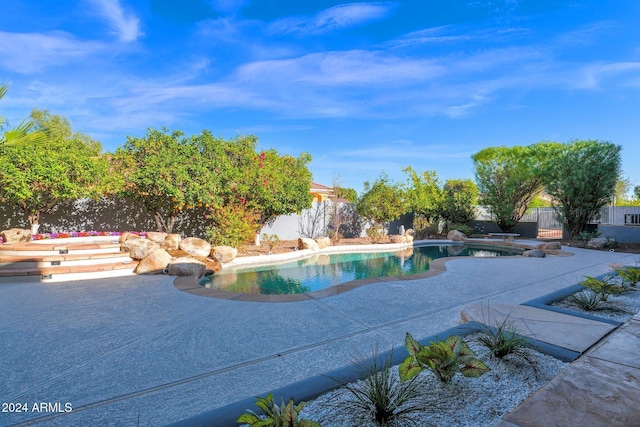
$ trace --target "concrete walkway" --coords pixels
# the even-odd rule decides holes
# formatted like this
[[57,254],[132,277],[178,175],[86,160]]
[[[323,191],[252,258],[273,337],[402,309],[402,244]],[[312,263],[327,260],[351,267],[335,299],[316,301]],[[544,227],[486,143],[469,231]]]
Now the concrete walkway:
[[[26,404],[26,412],[0,412],[0,425],[119,426],[138,425],[166,425],[345,366],[356,351],[367,353],[377,344],[381,350],[402,347],[406,331],[418,338],[427,337],[459,324],[461,310],[470,303],[497,304],[520,304],[574,284],[585,275],[596,276],[607,272],[611,262],[633,265],[640,259],[640,255],[563,248],[576,253],[572,257],[470,259],[448,261],[445,273],[430,278],[372,283],[335,296],[288,303],[233,301],[202,297],[177,290],[171,277],[129,277],[50,284],[3,279],[0,283],[0,400],[5,403]],[[514,425],[534,426],[509,418]]]

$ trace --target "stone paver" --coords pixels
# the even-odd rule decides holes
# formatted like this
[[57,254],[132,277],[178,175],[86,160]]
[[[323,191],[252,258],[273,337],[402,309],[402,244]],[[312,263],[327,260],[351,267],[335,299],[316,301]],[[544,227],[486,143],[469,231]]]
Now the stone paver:
[[[519,304],[576,283],[584,275],[606,274],[610,262],[633,264],[638,255],[569,249],[577,254],[571,257],[549,256],[541,259],[457,260],[447,263],[447,271],[435,277],[375,283],[327,298],[285,303],[236,301],[202,297],[178,290],[170,277],[128,277],[50,284],[2,280],[0,286],[0,402],[42,402],[72,404],[73,412],[46,412],[0,413],[0,425],[76,426],[103,425],[145,425],[165,425],[343,367],[357,351],[367,353],[378,344],[382,351],[401,346],[407,330],[419,339],[458,325],[460,309],[470,304]],[[593,357],[598,366],[613,363]]]

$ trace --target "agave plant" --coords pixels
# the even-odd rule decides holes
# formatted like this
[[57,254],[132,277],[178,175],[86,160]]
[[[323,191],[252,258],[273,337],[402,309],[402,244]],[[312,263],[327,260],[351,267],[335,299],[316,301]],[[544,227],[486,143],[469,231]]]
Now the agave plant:
[[640,282],[640,267],[625,267],[627,268],[615,269],[616,273],[622,278],[626,286],[632,287],[636,287],[637,283]]
[[591,291],[585,291],[574,294],[571,299],[574,303],[583,309],[587,311],[592,311],[596,310],[602,301],[601,294]]
[[280,406],[275,404],[272,393],[264,397],[257,397],[256,405],[262,410],[265,416],[261,416],[250,410],[248,410],[235,421],[242,424],[247,424],[252,427],[322,427],[313,420],[298,419],[300,410],[306,405],[305,401],[296,406],[292,397],[286,405],[283,401]]
[[479,377],[490,370],[484,363],[477,359],[475,354],[460,336],[450,336],[444,341],[438,340],[427,346],[422,345],[407,332],[405,343],[409,355],[399,367],[399,374],[402,381],[410,380],[426,369],[434,373],[441,382],[449,382],[458,373],[471,378]]
[[579,282],[579,284],[592,291],[600,295],[602,301],[606,301],[610,295],[619,295],[625,292],[625,288],[617,284],[611,282],[609,278],[602,280],[589,276],[585,276],[584,275],[585,279]]

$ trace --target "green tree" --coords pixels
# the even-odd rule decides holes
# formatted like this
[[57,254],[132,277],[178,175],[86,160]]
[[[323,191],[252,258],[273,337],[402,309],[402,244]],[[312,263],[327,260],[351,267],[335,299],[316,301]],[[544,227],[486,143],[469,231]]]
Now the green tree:
[[635,188],[634,186],[634,195],[637,200],[640,201],[640,186],[636,186]]
[[31,139],[13,140],[13,143],[0,145],[0,200],[17,205],[23,211],[31,225],[38,224],[41,216],[49,212],[59,204],[85,197],[99,197],[105,191],[103,184],[108,172],[107,159],[100,155],[100,145],[85,135],[73,132],[69,121],[62,117],[50,114],[46,111],[33,110],[30,128],[34,132],[46,135],[46,143],[36,143]]
[[555,144],[554,153],[547,172],[546,189],[547,193],[552,196],[556,203],[555,208],[560,220],[572,239],[586,230],[587,224],[591,221],[598,218],[600,208],[610,203],[615,192],[616,184],[620,178],[621,166],[620,147],[608,142],[593,140],[577,140],[567,144]]
[[478,193],[478,189],[474,182],[468,179],[457,179],[455,180],[447,180],[444,185],[443,190],[443,199],[439,211],[440,216],[446,223],[448,228],[448,224],[459,224],[463,225],[476,219],[476,211],[475,207],[477,203]]
[[491,147],[480,151],[472,156],[475,169],[476,180],[480,195],[479,202],[490,207],[490,213],[503,232],[512,232],[518,222],[526,212],[529,205],[542,192],[542,180],[546,156],[551,145],[544,143],[527,146],[501,147]]
[[219,193],[218,176],[211,166],[207,165],[204,153],[217,146],[216,141],[207,130],[197,136],[187,137],[180,131],[170,132],[164,127],[162,130],[148,129],[146,136],[142,138],[128,137],[126,144],[115,152],[120,173],[125,177],[126,185],[122,193],[141,203],[154,217],[158,230],[171,233],[177,218],[185,210],[192,209],[197,206],[212,206],[220,203]]
[[373,184],[365,181],[364,188],[364,192],[357,202],[356,207],[358,214],[367,219],[374,222],[378,226],[386,227],[389,222],[399,217],[407,211],[402,188],[398,185],[390,181],[386,174],[382,174]]
[[[45,141],[49,138],[43,130],[36,130],[34,121],[31,119],[26,119],[23,121],[16,127],[5,130],[5,128],[8,124],[0,115],[0,145],[14,145],[22,143],[29,144],[38,144]],[[5,83],[0,86],[0,100],[5,96],[9,89],[9,85]]]
[[407,167],[402,170],[408,175],[408,179],[403,187],[405,199],[408,210],[430,222],[439,217],[443,200],[443,194],[435,171],[426,171],[419,175],[412,167]]

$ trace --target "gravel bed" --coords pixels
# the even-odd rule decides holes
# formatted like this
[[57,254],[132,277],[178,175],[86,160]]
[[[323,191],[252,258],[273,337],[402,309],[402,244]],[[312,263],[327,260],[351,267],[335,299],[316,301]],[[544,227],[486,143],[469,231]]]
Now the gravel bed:
[[[591,315],[593,316],[615,321],[624,322],[631,318],[636,313],[640,312],[640,288],[636,287],[620,295],[611,295],[606,302],[601,302],[596,310],[588,311],[583,309],[573,301],[571,297],[566,298],[560,301],[553,303],[552,306]],[[622,283],[620,276],[614,276],[610,279],[614,282]],[[588,292],[588,290],[578,292],[578,294]]]
[[[430,371],[419,374],[421,391],[418,398],[425,409],[412,413],[411,417],[396,425],[437,426],[491,426],[496,424],[510,411],[514,409],[525,399],[559,373],[566,363],[547,355],[528,349],[522,349],[524,356],[509,355],[501,359],[493,357],[486,347],[477,341],[474,334],[464,339],[481,360],[490,367],[491,371],[478,378],[466,378],[458,374],[447,384],[440,383]],[[343,387],[309,402],[301,412],[301,417],[318,421],[324,427],[336,427],[355,426],[359,427],[378,426],[366,418],[366,413],[360,412],[347,403],[353,395]],[[397,366],[390,370],[397,376]],[[359,381],[354,385],[362,386],[363,382]]]

